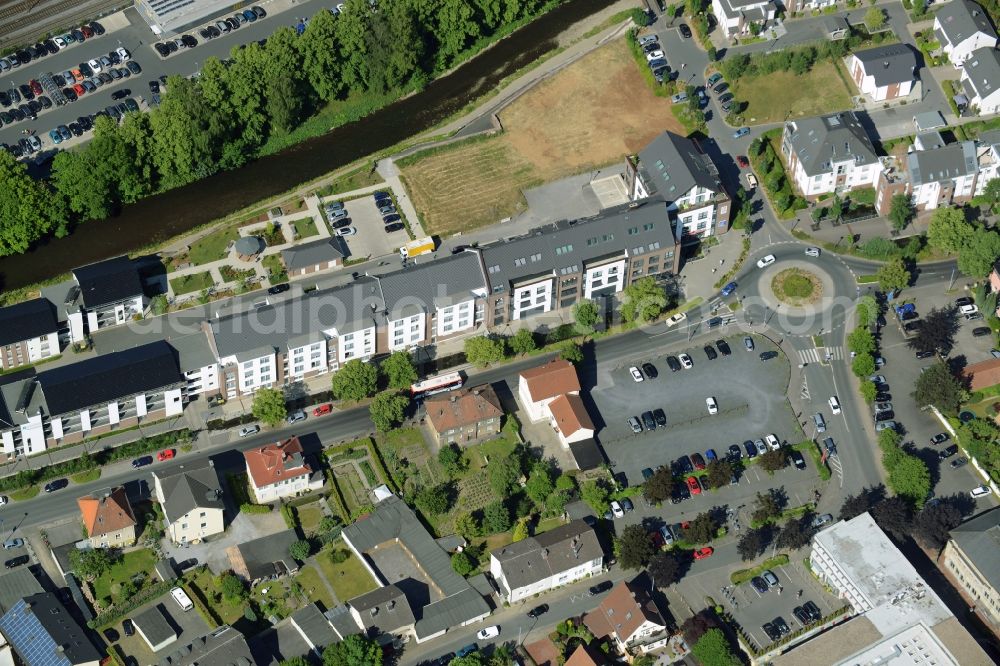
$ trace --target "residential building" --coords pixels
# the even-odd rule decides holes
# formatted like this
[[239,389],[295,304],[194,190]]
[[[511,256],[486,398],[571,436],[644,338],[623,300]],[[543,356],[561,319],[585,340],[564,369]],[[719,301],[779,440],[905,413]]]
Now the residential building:
[[[1000,384],[1000,359],[990,357],[990,359],[965,366],[960,373],[962,380],[966,382],[970,391],[977,391]],[[990,277],[992,284],[1000,285],[997,275],[998,267],[996,263]]]
[[980,115],[989,115],[1000,113],[1000,50],[992,47],[978,49],[972,52],[962,66],[961,82],[970,107],[977,109]]
[[6,569],[0,573],[0,616],[6,613],[25,598],[45,591],[33,573],[31,567],[16,567],[11,569]]
[[768,26],[769,22],[775,21],[778,11],[778,6],[771,0],[712,0],[712,12],[718,21],[718,25],[726,37],[731,38],[741,37],[758,33]]
[[181,415],[184,404],[184,377],[179,373],[175,351],[164,342],[159,341],[119,352],[97,356],[27,376],[16,375],[5,382],[0,378],[0,443],[7,456],[33,455],[43,451],[49,446],[79,442],[85,438]]
[[554,359],[546,364],[520,372],[519,378],[518,397],[530,421],[537,422],[551,418],[549,407],[553,400],[565,394],[579,395],[581,388],[576,368],[572,363],[563,359]]
[[984,194],[987,186],[992,180],[1000,179],[1000,129],[981,133],[976,145],[979,171],[976,182],[975,196],[980,196]]
[[593,438],[595,431],[595,427],[590,417],[582,398],[579,394],[563,394],[558,396],[549,403],[548,408],[551,418],[551,422],[560,442],[564,448],[569,448],[571,443]]
[[910,183],[912,203],[920,210],[927,210],[969,202],[974,195],[979,170],[976,143],[970,140],[947,144],[938,132],[919,134],[907,157],[907,169]]
[[952,0],[936,11],[933,26],[934,33],[944,52],[955,67],[960,67],[978,48],[994,48],[998,43],[997,33],[990,22],[987,12],[978,4],[970,0]]
[[198,543],[210,536],[224,532],[224,507],[221,488],[213,461],[207,460],[200,463],[179,465],[171,469],[153,471],[154,493],[163,510],[166,533],[174,544]]
[[885,663],[913,666],[928,664],[947,665],[988,664],[990,659],[933,590],[878,526],[867,512],[850,520],[837,522],[814,535],[809,560],[810,567],[821,583],[849,605],[847,619],[773,659],[774,666],[797,666],[815,663],[817,653],[824,655],[824,663],[839,666]]
[[133,615],[132,619],[136,630],[146,643],[150,650],[155,653],[160,651],[176,641],[178,636],[176,632],[165,616],[160,604],[154,604]]
[[485,313],[487,325],[491,330],[503,329],[508,323],[571,307],[581,300],[612,297],[640,278],[648,276],[660,277],[674,274],[679,270],[680,252],[679,238],[675,234],[667,202],[656,197],[609,209],[594,217],[572,221],[563,221],[531,231],[526,235],[505,239],[479,247],[489,287]]
[[82,497],[77,500],[88,539],[93,548],[121,548],[133,545],[136,540],[136,531],[137,521],[123,486],[117,486]]
[[351,599],[347,604],[350,612],[356,623],[365,635],[409,635],[413,633],[416,621],[409,602],[400,588],[391,583]]
[[450,443],[468,444],[482,441],[499,435],[502,425],[503,409],[499,398],[490,384],[467,387],[430,396],[423,401],[431,432],[438,444],[443,445]]
[[293,497],[309,491],[321,489],[324,482],[321,472],[313,470],[311,465],[305,459],[299,438],[294,436],[282,442],[270,444],[246,451],[244,453],[249,483],[257,503],[263,504],[287,497]]
[[1000,509],[993,508],[961,524],[950,532],[950,537],[939,559],[942,567],[979,617],[996,630],[1000,625],[1000,550],[996,547],[1000,540]]
[[252,586],[263,580],[272,580],[298,571],[300,565],[290,554],[290,546],[300,539],[294,530],[289,529],[228,547],[226,550],[233,572],[245,580]]
[[290,278],[300,277],[340,267],[349,253],[341,236],[335,236],[297,245],[282,251],[281,256],[287,273]]
[[23,666],[99,666],[102,657],[90,641],[84,631],[60,602],[55,594],[45,592],[28,595],[16,603],[0,618],[0,632],[19,657]]
[[596,608],[584,615],[584,622],[597,639],[610,641],[622,655],[631,650],[649,651],[651,644],[658,645],[669,637],[668,626],[647,588],[634,582],[620,581]]
[[610,663],[607,657],[599,650],[581,642],[577,647],[570,655],[566,661],[564,666],[606,666]]
[[38,298],[6,307],[0,308],[0,370],[9,370],[24,365],[31,364],[60,355],[61,351],[58,334],[59,326],[56,319],[54,306],[45,298]]
[[302,639],[308,646],[310,653],[318,657],[326,646],[339,641],[342,637],[337,634],[329,621],[319,609],[315,603],[310,603],[291,613],[290,622]]
[[490,553],[490,572],[506,602],[514,603],[602,572],[604,553],[595,531],[582,520],[573,520],[554,529],[496,549]]
[[797,189],[806,197],[815,197],[820,195],[866,187],[875,187],[882,169],[881,162],[875,153],[874,146],[854,112],[848,111],[835,114],[785,122],[781,147],[788,164],[788,172]]
[[853,53],[848,60],[848,69],[859,90],[872,102],[886,102],[909,96],[918,78],[918,65],[916,53],[909,45],[901,43],[878,46]]
[[729,228],[731,201],[722,184],[717,169],[709,156],[703,152],[697,141],[664,131],[636,156],[626,158],[624,177],[629,196],[633,202],[655,196],[661,197],[668,202],[668,211],[674,220],[674,234],[683,242],[701,239],[726,232]]
[[[411,508],[394,495],[378,501],[372,512],[344,528],[341,537],[381,588],[390,582],[405,593],[407,603],[416,620],[413,625],[412,634],[418,643],[443,635],[447,630],[479,622],[490,614],[491,609],[481,592],[452,568],[450,557],[426,530]],[[349,607],[354,600],[325,614],[340,636],[362,631]],[[410,564],[407,571],[382,571],[378,563],[389,564],[398,560],[390,555],[390,560],[381,560],[381,551],[391,551]],[[386,604],[389,599],[401,600],[391,591],[386,593]],[[408,630],[408,625],[403,624],[396,631]]]
[[195,639],[184,646],[180,646],[159,661],[159,666],[254,666],[256,662],[242,633],[228,625],[222,625]]

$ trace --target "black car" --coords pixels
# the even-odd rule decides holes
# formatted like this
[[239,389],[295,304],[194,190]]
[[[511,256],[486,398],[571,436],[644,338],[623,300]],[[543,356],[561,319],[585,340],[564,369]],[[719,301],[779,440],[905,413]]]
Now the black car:
[[647,430],[655,430],[657,426],[655,420],[651,411],[646,411],[641,414],[641,417],[643,424]]
[[894,420],[894,412],[891,410],[887,410],[878,413],[874,415],[874,422],[885,421],[889,421]]
[[132,620],[128,618],[123,620],[122,625],[123,631],[126,636],[134,636],[134,628]]
[[681,36],[685,38],[689,38],[692,36],[692,32],[687,25],[683,23],[679,25],[678,29]]
[[289,290],[290,286],[286,283],[281,283],[268,288],[267,293],[273,295],[279,294]]
[[982,337],[990,335],[992,332],[989,327],[978,327],[972,330],[972,335],[975,337]]
[[693,471],[694,469],[689,458],[687,456],[683,456],[677,459],[676,463],[680,473],[674,475],[679,475],[689,473]]
[[165,57],[169,56],[170,52],[169,48],[163,43],[154,43],[154,48],[161,57]]
[[754,590],[760,594],[764,594],[768,591],[769,587],[765,580],[759,576],[756,576],[751,579],[750,583]]
[[137,75],[141,74],[141,68],[137,62],[133,60],[130,60],[125,63],[127,69],[126,71],[132,74]]
[[85,41],[86,37],[82,31],[78,29],[74,29],[70,31],[71,35],[76,38],[77,42],[81,43]]
[[398,222],[401,220],[401,216],[397,214],[388,214],[383,216],[383,220],[384,224],[389,224]]
[[672,372],[680,371],[682,367],[677,357],[671,355],[666,357],[665,361]]
[[549,610],[549,606],[546,604],[542,604],[530,610],[527,614],[528,617],[534,619],[545,613]]
[[99,36],[105,34],[105,30],[103,26],[97,21],[91,21],[88,25],[95,34]]
[[950,463],[950,467],[953,469],[957,469],[967,464],[968,460],[965,456],[957,458]]
[[143,456],[132,461],[132,468],[137,469],[149,465],[153,463],[153,456]]
[[209,32],[207,28],[204,28],[199,31],[199,35],[202,39],[207,41],[211,39],[212,37],[211,33]]
[[185,34],[180,38],[182,42],[186,48],[193,48],[197,46],[198,42],[193,36]]
[[221,36],[221,32],[215,25],[209,25],[206,30],[211,38],[216,38]]
[[822,615],[821,611],[815,603],[811,601],[808,601],[803,604],[803,608],[808,614],[812,621],[817,621],[821,619]]
[[674,487],[671,498],[671,503],[676,504],[688,499],[691,498],[690,491],[685,483],[678,483]]
[[772,624],[782,637],[790,632],[790,628],[783,618],[779,616],[772,620]]
[[643,477],[643,482],[647,481],[654,476],[654,471],[650,468],[647,467],[642,470],[641,473]]
[[604,581],[596,585],[590,587],[588,591],[591,596],[597,595],[607,591],[613,588],[614,583],[610,581]]
[[972,305],[973,303],[973,299],[969,297],[960,297],[955,300],[955,305],[959,307],[963,306]]
[[13,568],[27,564],[30,560],[29,555],[23,555],[9,559],[5,563],[5,568],[9,569]]
[[915,352],[915,357],[918,359],[926,359],[931,358],[935,355],[933,351],[924,350],[926,351],[919,351]]
[[713,317],[708,320],[707,324],[709,328],[716,328],[722,325],[722,317]]
[[651,363],[647,362],[642,364],[642,371],[646,374],[648,379],[654,379],[658,377],[658,372],[655,367]]
[[384,230],[387,233],[389,233],[403,230],[406,227],[400,222],[391,224],[385,225]]
[[704,351],[709,361],[710,360],[715,360],[718,356],[718,355],[714,348],[708,345],[704,346]]
[[44,490],[47,494],[61,489],[66,487],[70,484],[67,479],[63,478],[52,481],[48,483],[44,486]]
[[727,356],[731,355],[731,349],[727,343],[723,340],[717,340],[715,345],[719,351],[723,356]]
[[798,469],[805,469],[806,467],[805,459],[800,452],[795,450],[791,450],[790,455],[794,465]]
[[893,396],[889,393],[883,392],[877,392],[875,398],[875,402],[891,402]]
[[938,453],[939,460],[944,460],[958,453],[958,449],[957,445],[950,445]]
[[703,475],[697,478],[703,492],[709,492],[711,489],[708,479],[707,475]]
[[752,440],[746,440],[743,444],[744,448],[746,452],[747,458],[753,458],[757,456],[758,452],[756,446]]
[[351,225],[351,218],[347,217],[336,220],[331,223],[334,229],[338,229],[346,227]]
[[44,45],[49,54],[52,55],[56,54],[58,52],[58,48],[52,39],[44,41]]
[[36,101],[40,104],[43,109],[47,109],[52,108],[53,105],[51,100],[46,95],[40,95]]
[[658,409],[653,410],[653,415],[656,425],[660,427],[666,427],[667,423],[667,419],[664,410],[660,408],[656,408]]
[[739,446],[734,444],[729,446],[728,452],[728,456],[729,460],[734,461],[740,460],[742,457],[742,452]]
[[93,123],[90,118],[83,116],[78,117],[76,121],[85,131],[91,129],[93,125]]
[[762,629],[767,636],[770,640],[775,641],[779,639],[781,635],[779,631],[774,627],[772,623],[769,622],[762,625]]
[[778,353],[774,351],[767,351],[759,354],[759,357],[762,362],[765,362],[770,359],[776,358],[778,357]]
[[112,100],[118,100],[123,99],[129,95],[130,91],[127,89],[121,89],[114,92],[111,96]]
[[82,136],[83,132],[83,128],[77,123],[73,122],[68,125],[68,128],[73,135],[77,137]]
[[151,94],[160,94],[160,87],[159,82],[155,80],[148,81],[148,84]]
[[30,100],[34,99],[34,93],[31,89],[27,84],[22,84],[18,86],[21,97],[25,100]]
[[796,606],[793,610],[793,615],[799,622],[803,626],[810,624],[812,620],[811,619],[808,612],[801,606]]
[[118,641],[120,637],[119,633],[114,629],[109,627],[102,632],[109,644],[114,643]]
[[258,6],[254,6],[250,8],[257,16],[258,20],[259,19],[265,18],[267,15],[265,11],[262,7]]

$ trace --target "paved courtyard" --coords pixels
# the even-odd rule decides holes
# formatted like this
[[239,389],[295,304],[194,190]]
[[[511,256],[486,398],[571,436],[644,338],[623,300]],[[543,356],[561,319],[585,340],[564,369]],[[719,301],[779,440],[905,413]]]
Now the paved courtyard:
[[158,663],[159,659],[207,632],[209,628],[198,612],[194,610],[183,612],[168,593],[133,611],[129,617],[134,617],[148,608],[157,606],[177,635],[177,640],[156,653],[152,652],[137,630],[132,636],[125,636],[120,619],[112,626],[120,637],[118,645],[125,654],[132,656],[142,665]]
[[[366,257],[375,258],[393,254],[410,240],[405,228],[389,233],[385,232],[382,216],[375,204],[374,198],[367,194],[357,198],[345,201],[345,207],[351,222],[349,226],[355,228],[357,234],[344,238],[350,250],[350,260],[358,260]],[[337,200],[337,197],[326,198],[325,202]]]
[[199,544],[174,545],[165,538],[162,543],[165,557],[172,557],[178,562],[191,558],[196,558],[199,564],[207,564],[214,574],[218,574],[232,568],[226,552],[227,547],[239,544],[282,531],[287,529],[280,514],[275,508],[270,514],[253,515],[238,513],[231,523],[227,524],[224,534],[214,536]]

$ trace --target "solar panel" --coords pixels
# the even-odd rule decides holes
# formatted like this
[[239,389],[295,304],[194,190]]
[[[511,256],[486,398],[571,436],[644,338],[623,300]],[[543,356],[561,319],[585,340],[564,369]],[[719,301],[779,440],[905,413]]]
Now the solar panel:
[[27,666],[71,666],[71,662],[44,628],[35,614],[22,599],[13,606],[0,620],[0,629]]

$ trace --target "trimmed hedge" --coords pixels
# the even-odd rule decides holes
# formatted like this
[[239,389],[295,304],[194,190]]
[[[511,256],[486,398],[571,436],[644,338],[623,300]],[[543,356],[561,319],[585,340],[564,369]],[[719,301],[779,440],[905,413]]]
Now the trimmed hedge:
[[280,512],[286,524],[289,529],[296,529],[299,525],[298,515],[295,507],[288,504],[282,503],[280,508]]
[[130,599],[123,603],[115,604],[88,622],[87,626],[93,630],[116,621],[153,599],[169,592],[174,586],[174,582],[160,581],[144,588]]
[[200,589],[196,588],[186,581],[181,581],[180,585],[192,600],[193,603],[208,625],[210,629],[214,629],[222,625],[223,622],[208,605],[201,593]]
[[272,508],[270,505],[255,504],[249,503],[245,503],[240,506],[240,512],[250,514],[266,514],[271,512]]

